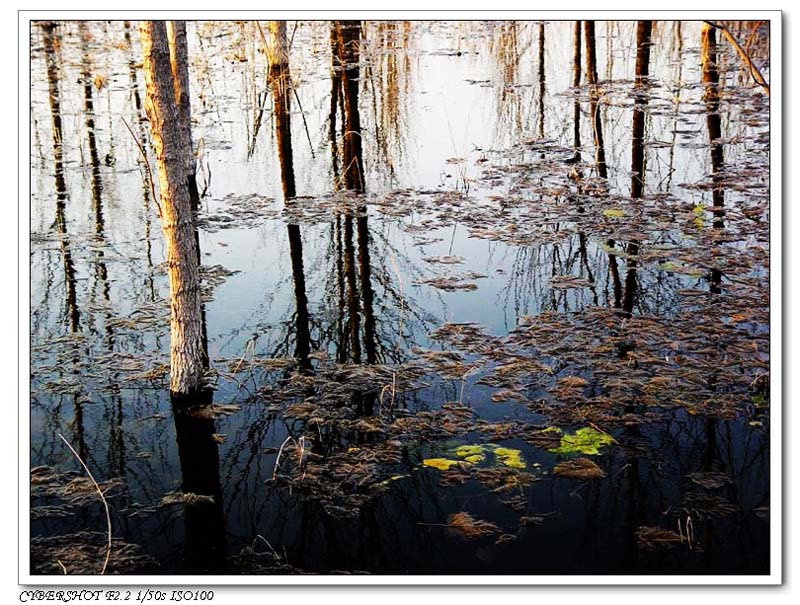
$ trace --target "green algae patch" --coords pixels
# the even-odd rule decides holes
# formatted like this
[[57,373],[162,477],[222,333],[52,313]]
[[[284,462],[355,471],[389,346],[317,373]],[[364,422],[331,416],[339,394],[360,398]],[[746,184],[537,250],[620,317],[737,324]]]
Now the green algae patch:
[[526,465],[522,457],[521,450],[503,447],[491,443],[487,444],[472,444],[462,445],[454,449],[453,453],[465,463],[474,465],[485,461],[487,453],[493,454],[498,466],[500,465],[517,469],[525,469]]
[[465,459],[474,456],[483,454],[487,448],[483,445],[461,445],[455,449],[455,455],[460,458]]
[[454,452],[456,456],[465,462],[472,465],[477,464],[484,461],[486,457],[485,453],[489,448],[484,445],[462,445],[457,447]]
[[577,430],[574,434],[566,433],[562,434],[560,446],[549,450],[549,452],[557,454],[566,455],[582,454],[583,455],[600,455],[600,448],[615,442],[614,438],[607,434],[596,430],[590,427],[585,427]]
[[451,466],[458,465],[460,461],[442,458],[431,458],[423,460],[423,466],[434,468],[441,470],[448,470]]
[[497,447],[494,451],[494,453],[500,463],[508,467],[520,469],[525,469],[526,465],[521,456],[521,450],[501,447]]
[[695,215],[694,222],[695,226],[699,229],[703,229],[705,224],[706,208],[703,203],[699,203],[693,207],[693,214]]
[[617,208],[609,208],[602,211],[603,216],[607,218],[621,218],[625,216],[625,211],[621,209]]

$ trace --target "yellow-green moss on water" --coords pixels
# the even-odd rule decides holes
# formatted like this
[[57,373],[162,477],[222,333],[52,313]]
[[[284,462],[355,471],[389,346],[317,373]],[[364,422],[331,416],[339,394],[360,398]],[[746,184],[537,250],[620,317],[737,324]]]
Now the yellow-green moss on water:
[[485,461],[488,453],[493,454],[497,465],[518,469],[525,469],[527,465],[523,459],[521,450],[503,447],[491,444],[465,444],[450,450],[459,460],[444,458],[431,458],[423,460],[423,465],[441,470],[447,470],[454,465],[460,464],[475,465]]
[[431,458],[423,460],[423,466],[435,468],[439,470],[448,470],[451,466],[459,464],[459,461],[442,458]]
[[482,455],[487,447],[483,445],[461,445],[455,449],[455,455],[460,458],[465,459],[469,457],[478,455]]
[[593,455],[599,455],[601,448],[616,441],[609,435],[596,430],[590,427],[585,427],[577,430],[574,434],[564,433],[561,438],[560,446],[549,450],[552,453],[566,455],[574,454]]
[[501,447],[497,447],[493,452],[501,464],[512,468],[525,469],[526,465],[521,456],[521,450]]

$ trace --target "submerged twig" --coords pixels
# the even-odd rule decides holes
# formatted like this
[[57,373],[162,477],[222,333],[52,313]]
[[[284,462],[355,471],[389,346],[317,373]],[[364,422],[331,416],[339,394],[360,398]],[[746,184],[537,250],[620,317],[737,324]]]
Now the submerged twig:
[[58,436],[67,446],[80,463],[83,468],[94,485],[103,503],[105,510],[107,525],[107,533],[108,543],[106,555],[100,574],[103,576],[107,568],[110,557],[112,545],[112,534],[110,512],[107,501],[102,491],[87,466],[76,451],[68,441],[59,433]]
[[149,185],[150,185],[151,193],[158,210],[159,218],[162,218],[162,213],[161,206],[155,193],[154,182],[145,150],[137,138],[124,117],[120,117],[123,123],[131,135],[141,154],[144,164]]

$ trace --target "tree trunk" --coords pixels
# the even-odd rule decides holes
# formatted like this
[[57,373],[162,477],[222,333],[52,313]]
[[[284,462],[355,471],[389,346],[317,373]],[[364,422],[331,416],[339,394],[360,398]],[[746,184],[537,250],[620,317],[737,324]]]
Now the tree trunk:
[[649,74],[650,49],[651,43],[652,21],[639,21],[637,28],[637,52],[634,94],[634,103],[632,132],[631,197],[635,199],[641,199],[644,193],[645,171],[644,147],[646,107],[648,100],[647,81]]
[[545,118],[545,65],[544,61],[545,41],[545,22],[541,20],[539,24],[538,47],[538,72],[539,94],[539,121],[538,134],[540,138],[544,138]]
[[[573,67],[573,78],[572,85],[575,90],[580,86],[581,80],[581,21],[575,21],[574,28]],[[576,150],[576,157],[580,157],[580,148],[581,144],[580,131],[580,100],[576,97],[574,102],[573,117],[573,144]]]
[[166,249],[167,269],[170,286],[171,309],[170,390],[175,395],[189,395],[201,389],[203,375],[208,363],[207,354],[203,347],[203,330],[198,253],[194,230],[194,223],[186,176],[182,146],[183,138],[180,133],[165,22],[141,21],[140,28],[146,88],[145,108],[151,128],[160,188],[162,226]]
[[287,33],[285,21],[269,21],[269,72],[273,97],[274,116],[275,130],[284,196],[285,201],[296,197],[296,188],[293,167],[293,155],[290,117],[291,89],[291,79],[289,70]]
[[364,175],[363,171],[360,114],[358,105],[359,91],[359,73],[361,21],[339,21],[336,25],[339,31],[338,38],[338,66],[341,75],[344,95],[345,120],[344,127],[343,158],[343,172],[345,188],[359,192],[364,192]]
[[190,199],[193,210],[197,210],[199,206],[199,194],[196,181],[196,175],[191,128],[191,117],[190,90],[188,68],[188,47],[185,21],[166,21],[170,53],[170,60],[175,98],[177,106],[180,134],[182,141],[183,160]]
[[721,129],[719,83],[719,73],[717,61],[716,31],[714,27],[704,22],[701,31],[701,57],[702,79],[704,86],[703,98],[706,106],[706,121],[711,151],[712,177],[713,186],[712,193],[715,221],[714,226],[722,226],[722,221],[724,202],[724,191],[721,185],[719,176],[722,171],[724,162],[724,148],[721,142],[722,133]]
[[361,364],[360,328],[359,299],[356,280],[356,264],[353,237],[353,216],[344,216],[344,271],[347,284],[347,297],[349,328],[350,361],[355,364]]
[[71,253],[69,239],[66,226],[66,203],[68,196],[64,172],[63,135],[60,102],[60,77],[56,50],[58,43],[55,32],[57,26],[52,22],[42,23],[43,41],[47,73],[53,142],[54,173],[56,194],[56,216],[54,225],[60,236],[60,244],[65,282],[65,304],[66,316],[70,330],[74,333],[79,331],[80,315],[77,302],[76,271]]
[[607,178],[607,172],[602,127],[602,121],[599,109],[599,95],[596,58],[595,25],[593,21],[584,21],[584,32],[585,36],[587,69],[586,73],[590,94],[590,108],[592,120],[595,150],[595,160],[599,175],[603,178]]

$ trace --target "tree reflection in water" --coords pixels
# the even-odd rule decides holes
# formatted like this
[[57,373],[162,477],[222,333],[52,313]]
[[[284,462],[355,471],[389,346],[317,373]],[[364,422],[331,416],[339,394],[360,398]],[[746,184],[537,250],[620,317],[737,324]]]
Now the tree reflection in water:
[[[172,401],[165,389],[168,303],[157,211],[138,147],[150,148],[139,86],[139,47],[127,23],[43,23],[32,30],[34,140],[43,157],[32,165],[32,465],[73,469],[54,435],[65,434],[101,480],[119,479],[124,489],[108,492],[116,538],[144,547],[166,573],[270,573],[360,571],[379,573],[763,573],[769,564],[768,265],[768,99],[741,84],[735,57],[700,23],[558,22],[336,22],[188,23],[193,120],[205,189],[196,225],[203,269],[210,389],[191,401]],[[606,475],[602,480],[579,481],[552,475],[553,465],[568,459],[541,430],[554,424],[567,435],[594,424],[617,441],[591,457]],[[60,536],[102,526],[93,504],[34,499],[33,536]],[[422,461],[455,458],[458,445],[488,445],[518,450],[524,469],[505,467],[489,449],[480,464],[440,471]],[[648,551],[639,540],[642,528],[684,532],[691,517],[695,543]],[[448,525],[452,514],[464,512],[499,529],[473,542]],[[760,65],[769,64],[758,24],[741,24]],[[161,504],[165,494],[182,492],[176,506]],[[54,516],[53,503],[80,514]],[[117,122],[130,119],[137,142]],[[109,78],[106,87],[94,87],[95,75]]]

